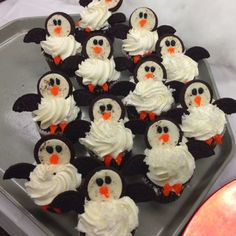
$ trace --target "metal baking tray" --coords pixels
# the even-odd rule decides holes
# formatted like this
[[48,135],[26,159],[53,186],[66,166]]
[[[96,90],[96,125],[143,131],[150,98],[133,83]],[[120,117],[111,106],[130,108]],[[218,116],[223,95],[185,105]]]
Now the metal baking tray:
[[[23,181],[3,181],[2,176],[4,172],[10,165],[20,162],[33,163],[33,151],[34,145],[40,137],[29,113],[23,113],[19,114],[12,111],[12,106],[15,100],[21,95],[32,92],[36,92],[36,86],[38,79],[41,75],[49,70],[49,68],[40,51],[39,45],[23,43],[23,37],[28,30],[35,27],[44,27],[44,17],[38,18],[26,18],[18,20],[8,24],[0,29],[0,109],[1,107],[0,117],[0,196],[2,196],[19,209],[22,215],[28,219],[29,225],[21,226],[20,222],[8,224],[4,224],[5,228],[11,232],[16,232],[13,227],[21,229],[21,235],[25,235],[25,227],[29,227],[36,224],[40,231],[40,235],[77,235],[75,228],[77,224],[77,215],[73,213],[62,215],[57,215],[41,211],[26,194],[23,187]],[[135,236],[152,236],[159,235],[164,236],[175,235],[179,235],[194,212],[204,199],[208,191],[231,158],[234,151],[234,139],[229,123],[223,139],[223,145],[216,147],[216,155],[210,158],[197,161],[197,165],[195,173],[189,185],[185,190],[181,198],[174,202],[167,204],[161,204],[153,202],[139,204],[140,210],[140,225]],[[210,83],[214,90],[214,95],[217,99],[218,93],[210,69],[207,62],[204,61],[199,64],[200,73],[199,78],[204,80]],[[145,145],[142,137],[136,137],[134,153],[142,153],[145,147]],[[120,53],[116,51],[119,48],[120,40],[115,43],[115,54]],[[127,79],[129,73],[123,73],[122,76]],[[87,114],[83,118],[87,119]],[[20,234],[12,233],[16,235]]]

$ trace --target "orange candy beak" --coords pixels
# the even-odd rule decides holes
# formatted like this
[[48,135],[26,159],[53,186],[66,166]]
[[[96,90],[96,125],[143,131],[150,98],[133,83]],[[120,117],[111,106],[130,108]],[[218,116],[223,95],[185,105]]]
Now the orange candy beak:
[[154,77],[153,73],[148,73],[144,76],[148,79],[152,79]]
[[110,196],[109,191],[109,190],[107,186],[105,185],[106,186],[101,186],[99,189],[100,194],[104,196],[105,198],[109,198],[109,194]]
[[104,112],[102,115],[103,119],[106,120],[110,119],[111,115],[111,112]]
[[53,86],[50,90],[52,95],[57,96],[59,92],[59,87],[57,86]]
[[202,100],[201,96],[196,96],[194,100],[194,101],[199,107],[201,104],[201,98]]
[[58,155],[54,154],[52,155],[51,155],[49,160],[51,164],[58,164],[59,160],[59,159]]
[[168,142],[170,137],[169,134],[166,133],[162,134],[159,138],[159,140],[161,140],[166,143]]
[[168,47],[168,52],[171,54],[175,53],[175,48],[171,47],[169,49]]
[[93,48],[94,52],[94,53],[99,54],[102,52],[102,48],[100,47],[95,47]]
[[146,19],[143,19],[139,21],[140,26],[143,27],[146,25],[147,21]]
[[62,30],[63,29],[59,26],[54,28],[54,31],[56,34],[60,34]]

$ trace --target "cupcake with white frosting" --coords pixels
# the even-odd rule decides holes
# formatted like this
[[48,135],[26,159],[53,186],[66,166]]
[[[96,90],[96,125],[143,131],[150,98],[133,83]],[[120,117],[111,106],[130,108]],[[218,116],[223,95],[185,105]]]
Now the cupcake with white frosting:
[[79,106],[79,100],[73,90],[73,87],[71,81],[63,75],[57,72],[48,72],[41,77],[38,82],[37,89],[39,94],[27,94],[17,99],[13,106],[13,111],[20,112],[32,112],[33,119],[36,123],[40,134],[43,135],[60,133],[64,133],[63,132],[68,123],[75,120],[80,118],[81,112]]

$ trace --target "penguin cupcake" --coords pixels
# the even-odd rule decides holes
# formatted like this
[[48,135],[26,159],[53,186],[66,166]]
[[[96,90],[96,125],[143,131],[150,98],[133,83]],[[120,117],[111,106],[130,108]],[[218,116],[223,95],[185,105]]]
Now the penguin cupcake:
[[147,130],[145,136],[146,143],[148,148],[144,150],[144,155],[138,155],[130,159],[127,166],[130,170],[138,165],[137,171],[132,171],[132,174],[143,174],[143,181],[156,193],[156,200],[160,202],[165,203],[175,200],[181,195],[186,185],[192,177],[195,169],[195,159],[203,158],[211,156],[215,153],[205,142],[197,141],[192,141],[184,142],[183,133],[179,125],[173,120],[161,116],[158,120],[150,125]]
[[199,61],[205,58],[209,58],[210,56],[209,52],[205,49],[201,47],[193,47],[185,51],[184,45],[181,39],[175,35],[165,35],[159,39],[156,45],[156,50],[157,54],[161,56],[163,60],[162,62],[166,69],[167,73],[167,81],[178,81],[184,83],[188,82],[192,80],[199,75],[198,66]]
[[184,86],[182,91],[180,95],[180,102],[182,106],[182,112],[183,116],[181,118],[182,124],[181,126],[184,133],[185,137],[194,139],[204,141],[210,145],[216,142],[216,143],[221,144],[222,142],[222,138],[226,123],[226,118],[225,114],[231,114],[236,113],[236,100],[229,98],[223,98],[213,101],[213,92],[209,84],[204,81],[199,80],[195,80],[188,83]]
[[3,179],[10,179],[14,178],[21,179],[26,179],[27,181],[25,184],[25,189],[27,193],[32,199],[36,205],[41,206],[45,210],[52,210],[50,204],[55,197],[62,192],[72,190],[76,190],[80,186],[81,182],[81,174],[78,173],[76,168],[70,163],[75,157],[75,153],[72,144],[66,138],[52,135],[50,135],[39,140],[35,146],[34,151],[34,156],[36,163],[36,165],[26,163],[22,163],[16,164],[10,167],[6,170],[4,174]]
[[123,1],[124,0],[111,0],[107,1],[103,0],[89,0],[91,1],[84,0],[80,0],[80,6],[81,4],[84,8],[80,13],[80,18],[78,22],[76,24],[78,27],[78,35],[85,36],[85,32],[89,33],[93,31],[100,31],[107,32],[112,25],[118,23],[125,22],[126,18],[124,14],[122,13],[112,13],[119,9]]
[[86,147],[91,155],[98,159],[103,161],[107,167],[114,164],[117,166],[121,166],[128,156],[133,147],[133,135],[130,129],[126,128],[124,123],[125,113],[125,108],[121,101],[117,98],[113,96],[109,95],[101,95],[95,99],[92,103],[89,108],[89,115],[92,122],[84,121],[75,121],[70,123],[66,128],[64,134],[66,136],[73,142],[79,142]]
[[114,26],[114,30],[112,32],[115,36],[123,40],[123,49],[127,54],[133,58],[134,63],[137,63],[143,56],[148,55],[155,51],[155,46],[158,39],[161,36],[168,33],[173,34],[175,33],[175,29],[170,26],[162,26],[158,27],[158,19],[155,13],[150,9],[146,7],[142,7],[135,10],[131,15],[129,21],[129,26],[123,25],[118,25]]
[[116,58],[113,57],[113,47],[111,39],[104,34],[98,33],[92,33],[87,39],[84,43],[82,49],[82,56],[75,56],[67,59],[64,64],[65,68],[65,73],[67,73],[67,70],[74,71],[75,74],[80,85],[84,87],[92,93],[107,93],[110,87],[114,82],[118,80],[120,76],[120,72],[116,68]]
[[41,28],[35,28],[31,30],[25,35],[24,40],[25,43],[29,43],[33,42],[40,45],[42,49],[44,55],[52,71],[55,69],[59,70],[62,63],[65,59],[69,57],[77,54],[81,52],[81,44],[75,40],[75,25],[72,18],[68,15],[62,12],[55,12],[48,17],[45,22],[45,29]]
[[39,79],[37,86],[37,94],[27,94],[17,99],[13,106],[13,111],[18,112],[32,112],[34,122],[36,122],[39,129],[39,133],[42,135],[61,133],[63,132],[67,124],[72,121],[80,118],[81,112],[79,106],[80,101],[76,96],[76,91],[73,91],[73,87],[70,80],[60,73],[56,72],[48,72]]

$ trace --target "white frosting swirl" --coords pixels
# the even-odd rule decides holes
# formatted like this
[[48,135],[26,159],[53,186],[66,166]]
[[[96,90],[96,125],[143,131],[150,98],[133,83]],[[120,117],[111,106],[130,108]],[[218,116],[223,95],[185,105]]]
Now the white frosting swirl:
[[67,99],[60,97],[55,97],[51,96],[53,97],[42,98],[37,110],[33,111],[33,120],[36,122],[40,122],[40,128],[42,129],[46,129],[50,127],[52,125],[57,125],[61,123],[62,122],[66,122],[68,123],[76,119],[80,110],[80,108],[76,106],[76,102],[74,100],[73,96],[69,96]]
[[89,27],[92,31],[103,29],[107,29],[109,25],[108,20],[111,15],[111,13],[106,5],[98,1],[92,1],[88,6],[83,9],[80,13],[81,18],[80,23],[80,27],[83,28]]
[[79,69],[75,72],[76,75],[83,78],[83,84],[86,85],[90,84],[102,86],[103,84],[107,82],[116,81],[120,76],[120,72],[116,71],[115,67],[116,67],[113,57],[111,59],[107,59],[101,60],[102,59],[89,58],[84,61],[79,65]]
[[43,41],[40,43],[45,53],[50,55],[54,58],[55,57],[60,56],[62,60],[81,52],[81,44],[75,40],[74,36],[72,35],[70,35],[66,37],[58,37],[48,36],[45,41]]
[[176,53],[174,54],[168,54],[163,56],[162,59],[163,59],[162,63],[164,66],[167,72],[167,81],[179,81],[185,83],[194,79],[194,77],[198,76],[199,74],[198,67],[198,63],[193,60],[189,57],[185,55],[182,53]]
[[208,105],[197,107],[192,107],[187,110],[191,113],[188,115],[184,115],[182,119],[182,132],[183,130],[185,136],[189,138],[195,138],[196,140],[200,140],[204,141],[209,139],[213,137],[218,134],[222,134],[223,133],[226,122],[225,113],[216,106],[212,104],[206,104]]
[[133,136],[131,130],[127,128],[126,129],[122,120],[118,122],[117,121],[107,120],[105,121],[101,119],[100,120],[92,122],[91,128],[89,133],[87,133],[85,138],[80,138],[79,142],[94,153],[102,160],[105,155],[112,155],[113,158],[115,158],[121,153],[125,151],[130,151],[133,146]]
[[59,194],[65,191],[74,190],[81,184],[81,174],[77,174],[77,170],[72,164],[58,165],[54,165],[38,164],[35,168],[30,174],[30,181],[25,183],[26,191],[30,197],[34,200],[35,204],[42,206],[50,204],[55,197]]
[[186,145],[174,146],[169,146],[163,145],[165,146],[156,147],[150,150],[146,148],[145,153],[146,157],[145,157],[144,161],[149,167],[149,171],[147,174],[148,178],[155,184],[159,186],[163,186],[167,183],[171,185],[179,184],[183,184],[187,182],[192,176],[195,168],[195,160],[191,154],[188,150]]
[[88,201],[85,205],[85,213],[79,215],[79,220],[77,228],[78,231],[83,232],[88,236],[132,236],[131,232],[136,229],[139,223],[138,220],[138,214],[139,210],[132,199],[128,197],[123,197],[117,200],[110,200],[98,202],[99,201]]
[[138,29],[132,28],[129,32],[126,39],[124,40],[123,41],[123,48],[128,54],[132,56],[137,55],[143,55],[147,53],[153,52],[155,50],[155,46],[158,39],[158,35],[156,31],[152,32],[144,29]]
[[149,112],[153,112],[157,115],[160,115],[162,112],[170,110],[174,101],[174,99],[172,95],[172,90],[165,86],[161,81],[149,80],[144,80],[146,81],[142,81],[138,82],[134,91],[129,93],[129,95],[123,99],[124,104],[126,105],[130,105],[135,106],[136,110],[139,112],[144,111]]

